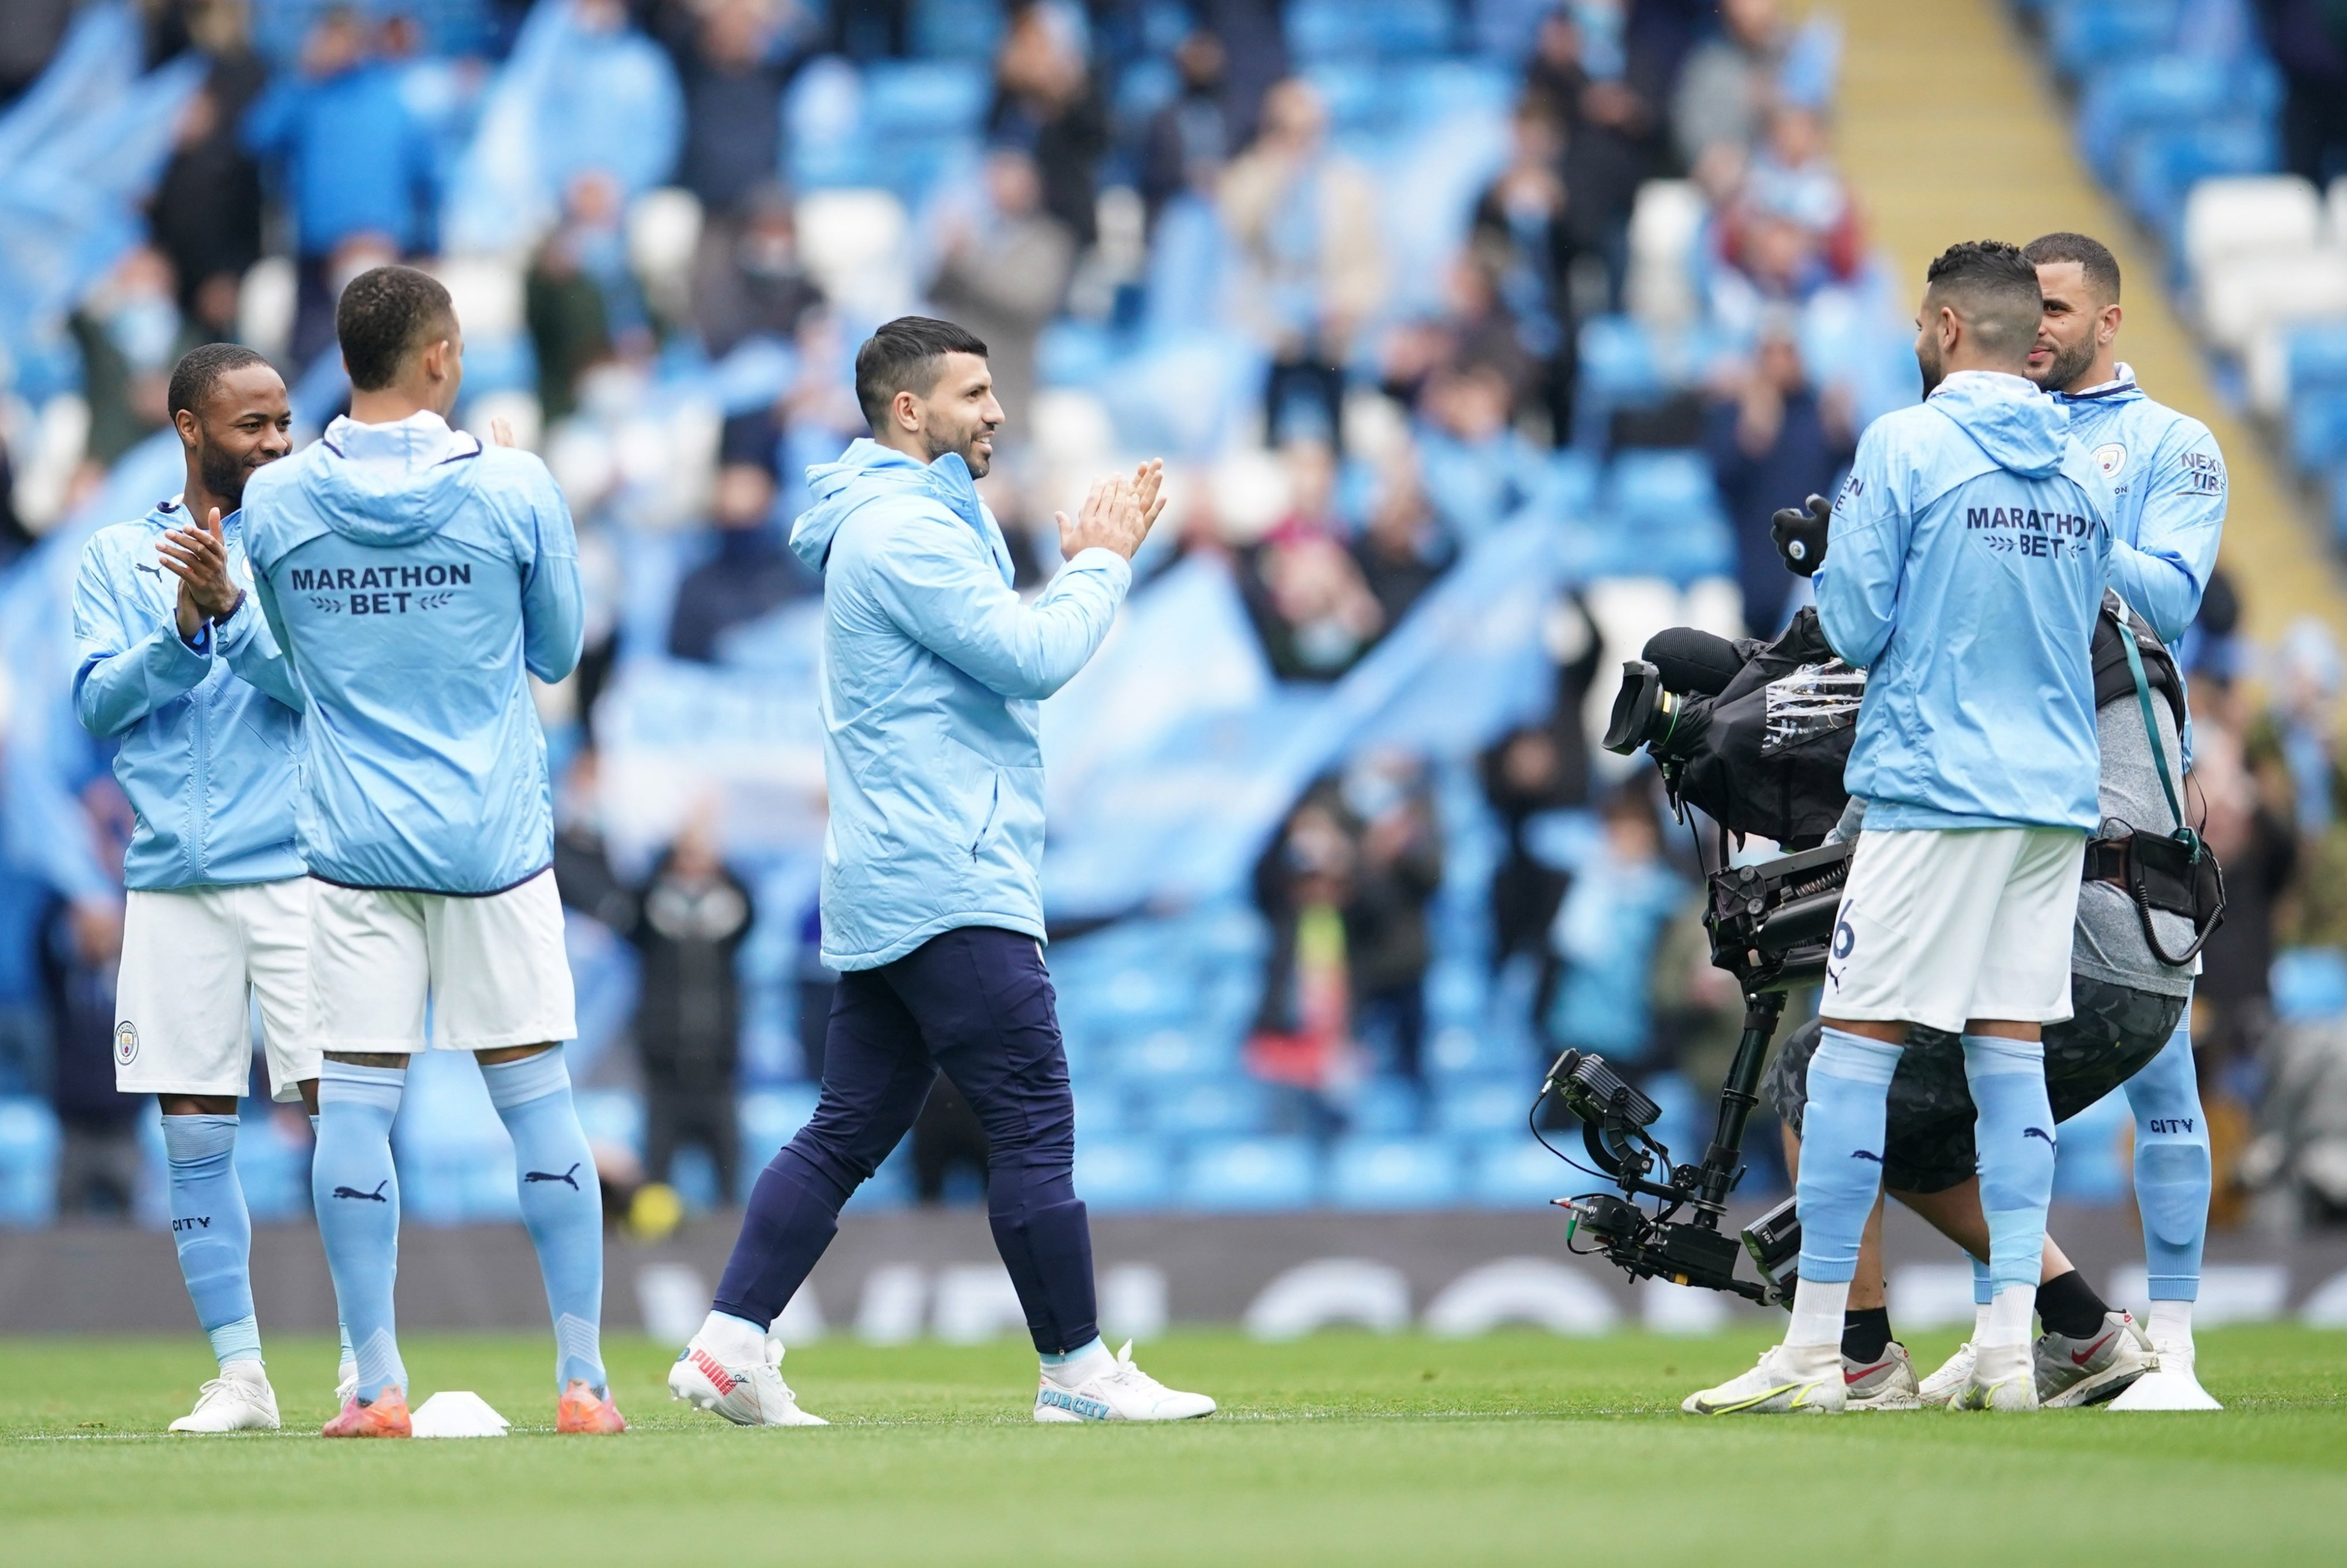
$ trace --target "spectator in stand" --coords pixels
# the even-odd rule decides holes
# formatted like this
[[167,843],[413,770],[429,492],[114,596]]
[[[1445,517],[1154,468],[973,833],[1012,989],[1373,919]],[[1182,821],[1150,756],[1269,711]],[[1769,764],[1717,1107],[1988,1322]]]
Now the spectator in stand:
[[169,423],[166,396],[170,372],[180,355],[196,344],[180,313],[171,263],[151,246],[131,248],[70,319],[70,327],[82,353],[84,392],[91,414],[86,450],[88,462],[107,466]]
[[1643,773],[1616,791],[1601,808],[1604,835],[1581,863],[1556,914],[1550,938],[1563,972],[1544,1020],[1552,1049],[1577,1048],[1603,1052],[1610,1061],[1634,1062],[1645,1056],[1651,1042],[1651,967],[1665,927],[1690,891],[1665,861],[1654,800]]
[[2321,186],[2347,170],[2347,10],[2327,0],[2256,0],[2267,47],[2286,85],[2280,127],[2284,168]]
[[1788,314],[1778,311],[1766,321],[1749,370],[1729,381],[1706,411],[1706,446],[1735,538],[1737,574],[1747,631],[1768,638],[1782,628],[1794,609],[1793,593],[1800,580],[1786,570],[1769,534],[1772,513],[1813,494],[1831,498],[1856,447],[1850,400],[1839,388],[1821,393],[1810,384]]
[[1759,138],[1766,115],[1775,99],[1777,79],[1791,39],[1776,0],[1721,0],[1721,33],[1695,47],[1683,67],[1673,105],[1673,131],[1682,161],[1691,167],[1715,144],[1726,142],[1751,149]]
[[1494,283],[1498,302],[1513,323],[1515,340],[1533,367],[1533,391],[1546,415],[1553,444],[1563,446],[1571,438],[1577,329],[1572,304],[1570,273],[1575,253],[1567,190],[1560,173],[1561,126],[1539,99],[1527,97],[1515,111],[1511,160],[1479,199],[1472,214],[1471,255]]
[[1355,863],[1342,912],[1357,1031],[1365,1043],[1385,1045],[1394,1071],[1414,1084],[1422,1083],[1422,1050],[1426,1028],[1424,984],[1431,956],[1427,911],[1441,883],[1443,862],[1430,786],[1423,763],[1405,755],[1368,756],[1347,769],[1340,794],[1356,841]]
[[[680,181],[700,199],[710,220],[733,212],[749,195],[773,181],[783,165],[781,103],[784,88],[805,56],[794,52],[777,59],[777,47],[784,34],[782,10],[771,0],[716,0],[702,12],[693,46],[681,62],[685,133],[679,166]],[[797,5],[790,4],[791,21],[797,21]]]
[[614,352],[612,321],[604,289],[592,267],[606,259],[594,254],[608,241],[609,226],[582,219],[580,195],[590,212],[599,202],[600,188],[576,190],[569,216],[540,244],[525,280],[525,316],[537,365],[538,391],[544,419],[549,424],[569,415],[577,407],[579,381],[591,367],[611,357]]
[[1364,583],[1377,602],[1384,626],[1390,630],[1445,571],[1455,554],[1427,497],[1414,447],[1404,445],[1385,463],[1378,493],[1361,536],[1350,547]]
[[1337,1101],[1355,1075],[1350,965],[1343,908],[1348,900],[1358,854],[1331,782],[1322,780],[1295,807],[1254,871],[1255,899],[1271,931],[1261,1002],[1245,1047],[1245,1066],[1255,1077],[1287,1091],[1305,1130],[1325,1137],[1341,1130],[1345,1121]]
[[350,260],[336,253],[387,246],[400,256],[428,251],[436,241],[431,219],[436,194],[432,147],[403,100],[398,78],[373,58],[364,21],[352,5],[335,5],[322,13],[304,41],[298,70],[274,82],[250,110],[242,128],[245,146],[277,171],[279,190],[292,205],[300,283],[291,350],[295,375],[334,344],[333,309]]
[[1814,256],[1832,281],[1846,281],[1855,275],[1864,258],[1855,204],[1847,185],[1828,154],[1824,124],[1815,112],[1802,108],[1780,107],[1768,113],[1767,139],[1750,159],[1728,214],[1727,242],[1733,254],[1741,242],[1739,221],[1746,214],[1762,214],[1799,229],[1806,251]]
[[1153,231],[1160,210],[1176,195],[1187,193],[1210,200],[1223,169],[1239,145],[1237,118],[1227,98],[1228,56],[1221,38],[1202,29],[1188,36],[1176,49],[1174,59],[1181,83],[1178,97],[1154,112],[1143,134],[1139,188]]
[[671,657],[703,662],[717,661],[724,632],[759,619],[789,600],[819,592],[819,584],[787,549],[774,515],[777,487],[771,467],[745,462],[726,466],[716,476],[712,519],[717,547],[712,557],[686,576],[678,588],[668,635]]
[[985,123],[990,138],[1027,148],[1040,170],[1042,209],[1067,227],[1080,252],[1090,249],[1097,237],[1096,169],[1109,144],[1106,115],[1085,58],[1061,14],[1051,5],[1029,3],[1019,5],[1010,19],[995,64],[995,95]]
[[704,812],[691,818],[635,897],[636,919],[625,934],[641,954],[641,979],[633,1030],[647,1096],[646,1175],[654,1182],[670,1182],[676,1151],[692,1143],[703,1148],[716,1169],[719,1192],[729,1201],[736,1192],[738,1156],[734,1092],[740,1051],[741,988],[735,962],[755,913],[748,888],[723,862],[712,821]]
[[1445,368],[1430,378],[1421,399],[1419,439],[1425,485],[1452,539],[1464,549],[1508,518],[1538,492],[1547,475],[1547,457],[1511,425],[1514,392],[1503,370],[1487,361],[1471,360]]
[[1008,415],[1002,433],[1009,445],[1025,446],[1033,436],[1036,347],[1040,333],[1060,310],[1074,264],[1075,244],[1068,227],[1042,208],[1042,186],[1035,160],[1016,146],[999,146],[988,154],[984,168],[985,207],[979,212],[959,211],[947,220],[941,263],[929,292],[936,310],[987,343],[995,396]]
[[1661,116],[1656,107],[1667,90],[1673,62],[1668,51],[1648,47],[1643,36],[1635,36],[1620,76],[1594,77],[1584,63],[1586,37],[1572,9],[1561,6],[1542,19],[1527,69],[1524,92],[1529,102],[1542,108],[1564,134],[1562,176],[1571,196],[1565,220],[1574,249],[1600,256],[1606,269],[1610,303],[1617,304],[1627,261],[1627,224],[1639,184],[1659,171],[1663,144]]
[[735,213],[716,218],[704,225],[692,267],[693,315],[710,354],[722,357],[746,338],[763,334],[786,340],[795,336],[805,317],[823,304],[823,292],[805,271],[797,243],[794,207],[787,192],[770,180],[746,192]]
[[1337,538],[1344,528],[1335,512],[1337,470],[1333,452],[1322,442],[1295,442],[1285,450],[1290,489],[1289,513],[1258,542],[1238,551],[1237,574],[1241,592],[1273,670],[1284,680],[1332,681],[1358,661],[1386,628],[1383,615],[1353,559]]
[[1272,362],[1266,395],[1266,438],[1277,446],[1286,433],[1292,397],[1307,397],[1317,405],[1328,441],[1341,446],[1345,366],[1356,333],[1374,312],[1385,292],[1376,190],[1365,170],[1327,147],[1327,111],[1316,89],[1293,77],[1276,86],[1266,97],[1263,129],[1253,146],[1227,168],[1220,194],[1225,219],[1245,266],[1241,312],[1270,353]]
[[234,334],[241,276],[261,253],[261,193],[258,164],[234,134],[241,106],[228,100],[227,70],[217,66],[206,86],[190,101],[178,128],[174,149],[149,206],[149,225],[156,244],[171,261],[179,284],[179,305],[206,341],[223,341]]
[[569,5],[571,26],[562,38],[560,52],[549,65],[534,131],[538,176],[551,190],[563,190],[583,170],[601,170],[616,181],[622,202],[668,180],[675,170],[684,130],[684,102],[674,67],[666,52],[632,27],[624,0],[547,0]]
[[118,873],[132,828],[132,808],[110,774],[99,774],[79,790],[80,815],[93,840],[96,864],[116,879],[104,897],[92,892],[54,902],[47,919],[41,967],[55,1043],[49,1097],[64,1133],[57,1174],[59,1213],[65,1214],[95,1214],[127,1220],[134,1202],[140,1162],[136,1126],[145,1105],[141,1097],[116,1092],[113,1066],[116,986],[124,926]]

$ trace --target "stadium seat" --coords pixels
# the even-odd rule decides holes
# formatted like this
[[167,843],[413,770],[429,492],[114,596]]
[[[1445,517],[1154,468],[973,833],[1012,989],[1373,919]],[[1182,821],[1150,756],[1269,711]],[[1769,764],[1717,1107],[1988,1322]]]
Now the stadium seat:
[[[1521,1122],[1514,1132],[1496,1133],[1472,1141],[1469,1148],[1467,1199],[1479,1206],[1500,1208],[1534,1208],[1548,1204],[1553,1198],[1590,1188],[1594,1181],[1563,1163],[1532,1136]],[[1579,1147],[1578,1131],[1549,1133],[1549,1140],[1568,1150]]]
[[2323,237],[2324,222],[2321,200],[2312,184],[2293,175],[2256,175],[2206,179],[2194,187],[2186,201],[2183,228],[2184,256],[2191,275],[2198,278],[2219,263],[2242,255],[2267,257],[2295,254],[2317,249]]
[[899,303],[911,298],[912,285],[907,245],[908,223],[904,205],[892,191],[872,188],[813,190],[799,200],[795,212],[798,243],[807,269],[830,299],[848,308],[893,313]]
[[992,88],[989,73],[979,61],[969,59],[923,59],[875,62],[864,67],[861,110],[863,133],[883,137],[975,133],[984,118]]
[[1333,58],[1379,57],[1393,59],[1443,53],[1450,45],[1451,19],[1449,6],[1440,0],[1296,0],[1287,7],[1285,28],[1289,48],[1297,59],[1315,63]]
[[1264,1085],[1246,1078],[1232,1075],[1177,1085],[1170,1084],[1136,1092],[1136,1102],[1142,1120],[1155,1132],[1177,1136],[1252,1133],[1263,1130],[1268,1118],[1268,1096]]
[[289,1132],[285,1119],[257,1102],[247,1101],[233,1156],[236,1174],[252,1220],[258,1223],[285,1223],[306,1218],[312,1213],[311,1170],[313,1142],[305,1126],[296,1122]]
[[2080,1204],[2114,1204],[2126,1202],[2133,1194],[2131,1147],[2135,1121],[2124,1093],[2115,1091],[2074,1115],[2059,1128],[2054,1192],[2055,1200]]
[[1426,1097],[1419,1087],[1401,1078],[1381,1074],[1362,1083],[1345,1108],[1348,1123],[1355,1132],[1366,1134],[1401,1134],[1415,1132],[1419,1124]]
[[1173,1168],[1164,1143],[1153,1139],[1081,1136],[1078,1140],[1073,1177],[1076,1190],[1092,1212],[1101,1214],[1161,1209],[1169,1206],[1174,1193]]
[[2347,463],[2347,388],[2320,388],[2302,393],[2292,398],[2289,413],[2290,451],[2293,462],[2307,474],[2321,473]]
[[1700,313],[1702,303],[1696,282],[1695,252],[1709,211],[1707,200],[1692,180],[1649,180],[1638,188],[1629,224],[1630,261],[1627,292],[1630,313],[1651,326],[1667,328],[1684,325]]
[[29,1096],[0,1097],[0,1226],[23,1228],[46,1225],[55,1218],[56,1199],[56,1158],[62,1137],[54,1113],[46,1102]]
[[1301,1136],[1215,1139],[1194,1147],[1188,1157],[1178,1187],[1178,1200],[1182,1207],[1205,1213],[1262,1212],[1298,1208],[1311,1204],[1318,1194],[1317,1163],[1312,1144]]
[[2179,230],[2185,199],[2190,189],[2207,178],[2257,174],[2271,168],[2277,158],[2274,131],[2270,117],[2251,118],[2155,128],[2131,139],[2121,156],[2120,192],[2134,213],[2175,250],[2182,244]]
[[745,1180],[752,1179],[812,1116],[819,1095],[814,1085],[795,1085],[785,1088],[759,1090],[742,1095],[737,1107],[737,1124],[740,1145],[739,1164]]
[[995,0],[915,0],[910,14],[910,42],[914,52],[923,56],[963,62],[985,62],[991,57],[999,42],[1005,8]]
[[2052,0],[2046,9],[2047,35],[2055,65],[2073,80],[2088,77],[2120,61],[2156,53],[2167,46],[2175,34],[2179,6],[2177,0]]
[[1443,1084],[1437,1092],[1435,1124],[1445,1132],[1472,1134],[1522,1129],[1526,1123],[1533,1090],[1520,1082],[1506,1081],[1471,1081]]
[[2302,323],[2292,327],[2286,335],[2287,390],[2292,395],[2316,390],[2347,389],[2347,319]]
[[1426,1137],[1387,1137],[1361,1135],[1343,1139],[1332,1152],[1327,1181],[1327,1197],[1334,1206],[1346,1209],[1384,1211],[1443,1208],[1455,1204],[1462,1186],[1460,1163],[1454,1144],[1448,1139]]
[[1215,1039],[1200,1030],[1161,1029],[1129,1043],[1111,1056],[1108,1062],[1123,1081],[1138,1085],[1172,1084],[1201,1078],[1228,1076],[1237,1066],[1236,1040]]
[[2171,53],[2125,62],[2090,75],[2082,90],[2076,125],[2080,151],[2094,172],[2107,184],[2117,177],[2120,154],[2128,137],[2158,125],[2219,118],[2228,109],[2239,78],[2226,61]]
[[1729,570],[1732,559],[1730,536],[1708,459],[1694,450],[1631,450],[1616,455],[1609,467],[1599,510],[1635,553],[1640,574],[1662,577],[1681,584]]
[[573,1097],[582,1128],[590,1143],[623,1150],[641,1157],[644,1147],[645,1111],[641,1097],[626,1090],[575,1090]]
[[2332,948],[2304,948],[2285,950],[2276,956],[2270,973],[2274,1011],[2280,1019],[2291,1023],[2326,1022],[2347,1017],[2347,954]]
[[2322,319],[2347,317],[2347,268],[2338,252],[2323,251],[2270,257],[2237,257],[2211,268],[2198,280],[2198,306],[2203,331],[2216,346],[2236,354],[2248,350],[2263,329]]

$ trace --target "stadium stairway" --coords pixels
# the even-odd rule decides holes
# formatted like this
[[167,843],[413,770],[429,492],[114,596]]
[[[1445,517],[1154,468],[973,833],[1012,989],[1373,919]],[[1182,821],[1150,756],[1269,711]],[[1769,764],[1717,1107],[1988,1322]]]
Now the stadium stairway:
[[2203,420],[2217,436],[2228,461],[2231,498],[2221,562],[2241,589],[2250,636],[2269,646],[2298,617],[2313,614],[2347,639],[2347,590],[2310,521],[2301,517],[2256,435],[2221,402],[2161,280],[2167,271],[2133,223],[2080,162],[2055,80],[1997,0],[1819,0],[1847,30],[1834,150],[1857,191],[1872,236],[1915,287],[1930,258],[1956,240],[1998,236],[2017,242],[2059,228],[2090,232],[2110,244],[2127,281],[2121,348],[2147,393]]

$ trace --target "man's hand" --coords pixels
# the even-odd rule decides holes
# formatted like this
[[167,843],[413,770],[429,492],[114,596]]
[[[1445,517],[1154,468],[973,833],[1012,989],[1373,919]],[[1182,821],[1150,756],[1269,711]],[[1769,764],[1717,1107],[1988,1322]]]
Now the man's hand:
[[193,641],[205,620],[220,621],[235,611],[242,592],[230,574],[220,512],[213,507],[201,528],[169,530],[157,547],[164,565],[179,579],[177,612],[178,630],[183,640]]
[[518,446],[508,420],[502,416],[493,416],[488,422],[490,443],[500,447],[514,448]]
[[1094,483],[1077,518],[1072,523],[1065,513],[1054,514],[1060,530],[1062,557],[1071,559],[1083,549],[1104,547],[1130,561],[1167,504],[1161,492],[1163,466],[1161,459],[1152,459],[1139,465],[1133,477],[1112,477]]
[[1823,497],[1813,494],[1808,497],[1802,508],[1782,508],[1772,516],[1771,538],[1788,569],[1806,578],[1814,574],[1825,559],[1832,505]]

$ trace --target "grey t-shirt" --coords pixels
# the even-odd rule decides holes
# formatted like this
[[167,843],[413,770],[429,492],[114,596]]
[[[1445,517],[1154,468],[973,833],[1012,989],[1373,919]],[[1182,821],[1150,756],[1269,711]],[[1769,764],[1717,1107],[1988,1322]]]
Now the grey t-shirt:
[[[2197,956],[2187,967],[2161,964],[2146,939],[2139,912],[2128,894],[2107,882],[2085,882],[2080,888],[2074,938],[2072,972],[2157,994],[2186,996],[2200,966]],[[2098,710],[2097,728],[2101,756],[2098,800],[2102,837],[2124,836],[2131,831],[2166,835],[2178,826],[2147,744],[2140,702],[2131,693]],[[2181,800],[2181,745],[2167,699],[2154,692],[2151,704],[2171,779]],[[2192,923],[2184,917],[2157,910],[2152,914],[2161,944],[2170,951],[2182,951],[2193,939]],[[1855,839],[1865,813],[1865,803],[1854,796],[1827,842]]]

